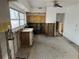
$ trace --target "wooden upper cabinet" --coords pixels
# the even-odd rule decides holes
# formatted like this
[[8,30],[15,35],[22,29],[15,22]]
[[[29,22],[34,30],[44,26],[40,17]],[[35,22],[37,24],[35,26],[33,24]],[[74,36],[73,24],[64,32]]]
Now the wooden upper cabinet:
[[28,16],[28,22],[33,23],[45,23],[45,16]]

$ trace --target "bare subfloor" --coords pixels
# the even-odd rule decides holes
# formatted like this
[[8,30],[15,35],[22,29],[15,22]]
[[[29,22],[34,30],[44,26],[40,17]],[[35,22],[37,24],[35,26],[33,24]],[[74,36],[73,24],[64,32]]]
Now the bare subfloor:
[[78,50],[76,49],[74,49],[76,48],[72,46],[67,40],[62,37],[48,37],[41,35],[43,36],[39,35],[35,37],[37,38],[35,39],[33,47],[31,49],[30,54],[28,58],[29,59],[78,59]]

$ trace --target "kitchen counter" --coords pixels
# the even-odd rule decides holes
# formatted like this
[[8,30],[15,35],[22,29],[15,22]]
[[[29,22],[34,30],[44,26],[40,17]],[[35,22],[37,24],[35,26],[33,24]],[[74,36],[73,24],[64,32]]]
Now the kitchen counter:
[[28,46],[32,46],[33,42],[33,28],[26,28],[22,30],[21,33],[21,38],[20,36],[21,40],[21,46],[25,46],[23,47]]
[[21,31],[23,32],[33,32],[33,28],[26,28]]

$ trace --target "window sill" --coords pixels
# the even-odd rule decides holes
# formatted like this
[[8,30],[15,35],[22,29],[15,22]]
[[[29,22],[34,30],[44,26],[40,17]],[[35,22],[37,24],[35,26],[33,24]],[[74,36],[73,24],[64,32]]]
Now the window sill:
[[26,26],[24,25],[21,26],[14,29],[12,29],[12,31],[13,33],[18,31],[19,30],[24,28]]

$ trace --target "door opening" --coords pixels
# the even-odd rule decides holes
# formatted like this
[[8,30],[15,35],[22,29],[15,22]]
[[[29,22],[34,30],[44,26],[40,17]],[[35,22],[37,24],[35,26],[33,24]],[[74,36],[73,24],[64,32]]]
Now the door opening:
[[63,30],[64,26],[62,25],[64,25],[64,21],[65,13],[57,13],[56,16],[56,35],[58,36],[63,35]]

